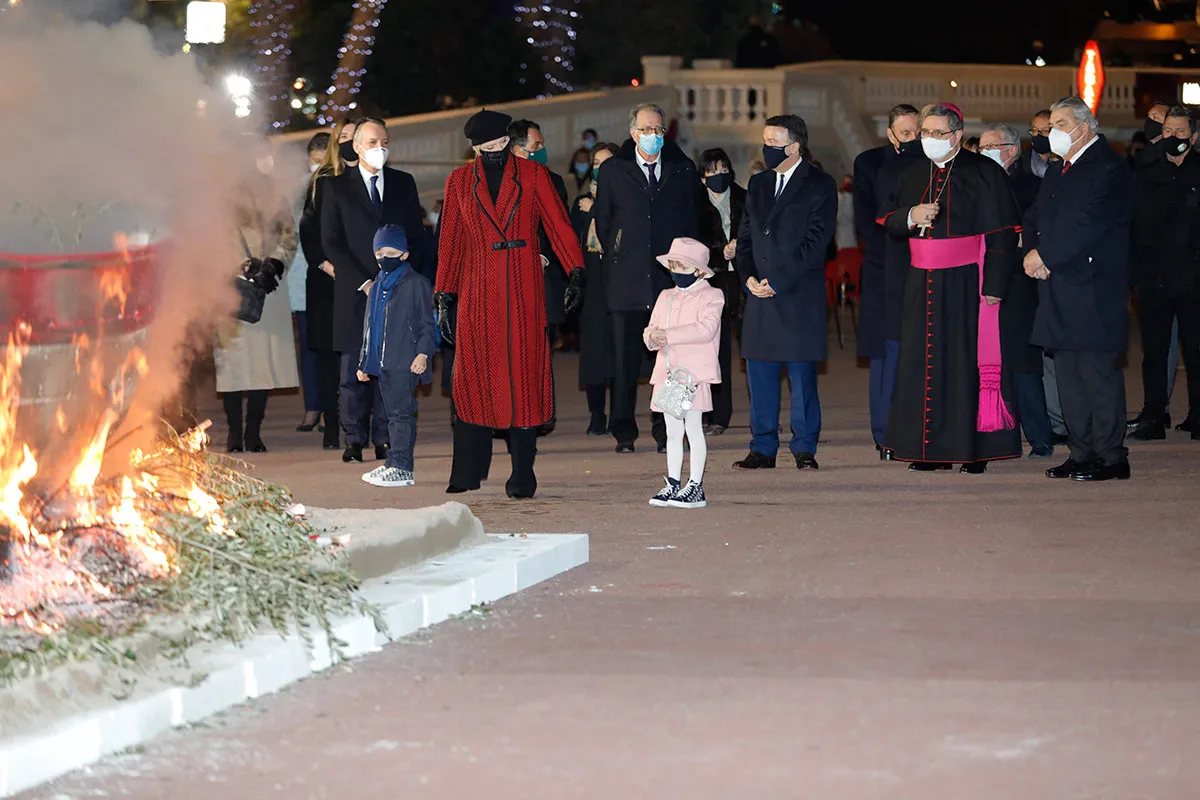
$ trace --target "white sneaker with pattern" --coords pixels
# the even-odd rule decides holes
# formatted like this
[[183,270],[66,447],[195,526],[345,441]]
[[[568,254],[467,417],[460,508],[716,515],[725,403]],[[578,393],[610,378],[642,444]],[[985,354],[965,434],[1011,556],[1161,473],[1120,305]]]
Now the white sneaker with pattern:
[[382,466],[371,471],[362,476],[362,480],[372,485],[385,488],[396,487],[409,487],[415,485],[415,479],[412,472],[390,467]]

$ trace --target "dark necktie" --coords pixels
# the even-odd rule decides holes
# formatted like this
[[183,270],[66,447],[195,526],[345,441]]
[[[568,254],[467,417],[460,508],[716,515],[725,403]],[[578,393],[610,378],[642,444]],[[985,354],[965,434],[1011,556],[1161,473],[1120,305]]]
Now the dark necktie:
[[1061,175],[1065,175],[1065,174],[1071,166],[1073,162],[1068,162],[1064,161],[1061,171]]
[[775,192],[775,199],[778,200],[784,188],[785,184],[785,175],[782,173],[778,174],[776,191]]
[[655,189],[658,184],[658,179],[656,175],[656,169],[657,163],[647,163],[648,177],[648,184],[651,189]]
[[375,175],[370,177],[371,192],[371,200],[377,216],[381,215],[382,207],[382,201],[378,186],[379,175]]

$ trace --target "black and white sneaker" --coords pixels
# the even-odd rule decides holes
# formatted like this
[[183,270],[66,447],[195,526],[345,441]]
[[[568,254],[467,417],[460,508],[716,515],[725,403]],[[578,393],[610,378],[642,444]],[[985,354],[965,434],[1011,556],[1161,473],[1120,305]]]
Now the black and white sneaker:
[[680,490],[680,481],[668,477],[664,477],[665,485],[656,495],[649,500],[649,505],[655,507],[667,507]]
[[707,506],[703,485],[694,481],[689,481],[689,483],[681,489],[668,501],[667,505],[674,508],[703,508]]
[[395,487],[409,487],[415,484],[413,472],[384,466],[375,469],[361,477],[363,481],[375,486],[388,488]]

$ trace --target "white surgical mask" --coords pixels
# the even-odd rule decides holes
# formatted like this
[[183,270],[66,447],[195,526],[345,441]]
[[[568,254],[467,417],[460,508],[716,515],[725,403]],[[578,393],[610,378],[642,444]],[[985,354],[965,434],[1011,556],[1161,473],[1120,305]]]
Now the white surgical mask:
[[429,217],[430,221],[433,226],[436,226],[438,222],[440,216],[438,212],[430,212]]
[[1065,131],[1056,128],[1051,130],[1049,136],[1049,140],[1051,152],[1064,159],[1074,143],[1071,138],[1071,134],[1080,126],[1078,125],[1070,131]]
[[922,148],[927,158],[935,162],[944,160],[950,152],[952,148],[949,139],[943,140],[929,137],[921,139]]
[[981,151],[982,154],[994,161],[1003,168],[1006,168],[1005,159],[1000,149],[986,149]]
[[367,150],[364,155],[364,159],[367,165],[374,169],[379,170],[383,168],[387,162],[388,156],[388,149],[378,147]]
[[310,164],[309,166],[309,170],[310,174],[316,172],[320,165],[318,164]]

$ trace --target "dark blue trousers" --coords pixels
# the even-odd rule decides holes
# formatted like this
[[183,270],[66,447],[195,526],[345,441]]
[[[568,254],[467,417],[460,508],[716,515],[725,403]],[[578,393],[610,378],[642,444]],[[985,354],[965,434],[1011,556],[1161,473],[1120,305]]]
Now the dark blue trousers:
[[817,388],[817,362],[771,362],[747,360],[747,370],[751,402],[750,415],[752,438],[749,450],[771,457],[776,456],[779,446],[778,422],[780,414],[782,373],[786,366],[791,388],[791,406],[790,419],[792,434],[790,449],[793,454],[805,452],[815,454],[821,427],[821,411]]
[[1045,388],[1042,374],[1026,374],[1016,373],[1012,375],[1015,392],[1018,416],[1026,438],[1031,446],[1051,446],[1053,433],[1047,403]]
[[408,370],[384,370],[377,380],[382,398],[383,409],[387,424],[388,440],[391,444],[386,461],[386,466],[413,472],[415,444],[417,432],[417,418],[418,404],[415,392],[418,377]]
[[[369,438],[376,446],[388,444],[388,423],[384,409],[379,379],[364,383],[357,380],[357,372],[359,354],[355,352],[341,354],[340,417],[346,445],[366,446]],[[380,413],[372,414],[374,408]]]
[[303,398],[306,412],[317,412],[322,410],[319,398],[318,365],[318,353],[308,347],[308,337],[306,315],[306,311],[295,311],[293,314],[298,332],[299,346],[299,368]]
[[883,446],[895,383],[899,349],[899,339],[887,339],[885,343],[885,352],[883,356],[870,359],[870,388],[869,392],[870,420],[873,439],[876,445]]

